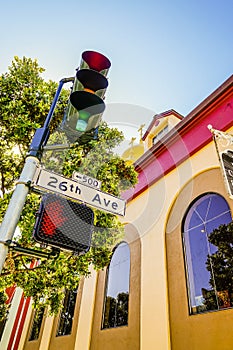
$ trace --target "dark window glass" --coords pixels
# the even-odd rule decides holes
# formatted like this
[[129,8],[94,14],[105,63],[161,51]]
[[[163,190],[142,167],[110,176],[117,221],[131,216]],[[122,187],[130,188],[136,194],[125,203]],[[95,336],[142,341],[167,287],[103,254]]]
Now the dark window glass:
[[[221,242],[225,242],[227,238],[226,231],[226,226],[220,226],[232,222],[230,210],[228,205],[224,198],[216,194],[210,193],[198,198],[192,205],[188,211],[184,219],[183,230],[183,236],[187,274],[189,297],[190,310],[192,314],[212,310],[217,310],[224,307],[225,308],[231,306],[231,303],[223,302],[224,298],[229,301],[229,291],[222,287],[225,284],[220,282],[220,270],[222,267],[219,257],[221,254]],[[216,237],[215,242],[216,245],[212,244],[214,236],[217,234],[215,229],[219,229],[219,227],[225,227],[221,232],[221,237]],[[226,271],[221,275],[224,279],[229,270],[233,277],[233,269],[232,265],[226,274]],[[231,240],[233,245],[233,231]]]
[[41,310],[36,310],[34,314],[32,326],[30,335],[29,340],[29,341],[36,340],[40,337],[39,336],[43,319],[44,313],[44,308],[39,309]]
[[77,290],[69,291],[71,290],[67,291],[66,292],[63,304],[63,308],[60,314],[60,317],[56,336],[62,336],[71,334],[73,321],[75,306],[77,295]]
[[152,141],[153,145],[158,141],[167,133],[168,133],[169,129],[168,131],[168,126],[165,126],[162,130],[155,135]]
[[107,272],[107,282],[105,300],[103,320],[103,324],[102,328],[111,328],[115,327],[124,326],[128,324],[128,313],[129,291],[130,262],[130,252],[129,247],[127,243],[123,242],[116,248],[114,252],[109,266]]
[[0,342],[1,340],[5,326],[7,319],[7,317],[4,318],[4,319],[0,321]]

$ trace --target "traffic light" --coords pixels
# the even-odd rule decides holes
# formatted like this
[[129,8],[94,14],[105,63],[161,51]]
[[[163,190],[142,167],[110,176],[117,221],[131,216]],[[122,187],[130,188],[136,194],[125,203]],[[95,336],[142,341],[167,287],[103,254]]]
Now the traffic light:
[[79,253],[85,253],[90,249],[93,226],[94,214],[91,208],[90,208],[85,205],[77,203],[54,194],[47,194],[43,196],[33,232],[33,236],[37,242],[62,249]]
[[67,137],[70,142],[78,142],[81,144],[91,139],[95,138],[98,126],[100,122],[102,114],[105,109],[105,104],[103,100],[106,89],[108,85],[108,81],[106,77],[111,64],[108,58],[100,53],[93,51],[83,51],[80,67],[77,70],[70,97],[64,117],[61,129],[66,133]]

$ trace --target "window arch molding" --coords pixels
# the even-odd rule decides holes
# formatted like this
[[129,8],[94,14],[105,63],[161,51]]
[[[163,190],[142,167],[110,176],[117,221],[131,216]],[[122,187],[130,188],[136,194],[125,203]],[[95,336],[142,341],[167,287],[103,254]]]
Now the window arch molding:
[[[220,237],[216,238],[216,232],[221,232],[216,230],[222,225],[226,225],[232,222],[232,218],[230,208],[225,198],[218,193],[214,192],[206,192],[194,199],[189,206],[182,220],[182,234],[186,272],[186,278],[189,301],[189,308],[191,314],[231,307],[230,291],[226,290],[228,270],[224,267],[225,262],[220,257],[222,253],[218,251],[220,246],[216,243],[220,238],[220,245],[225,239],[225,231],[223,230]],[[223,278],[225,272],[225,283]]]
[[114,328],[128,325],[128,306],[129,302],[130,282],[130,249],[128,243],[124,241],[122,241],[114,248],[111,260],[108,266],[106,273],[105,298],[104,304],[103,317],[102,328]]
[[[211,328],[217,330],[222,339],[226,339],[230,342],[232,338],[232,327],[231,320],[233,316],[233,308],[225,310],[224,312],[208,312],[194,315],[190,315],[190,311],[188,293],[182,237],[182,219],[193,201],[201,195],[205,193],[218,193],[225,199],[233,214],[233,202],[228,196],[219,166],[215,166],[204,170],[196,174],[183,185],[171,200],[169,209],[165,225],[165,245],[166,251],[167,273],[168,300],[169,310],[169,322],[171,329],[171,343],[174,348],[190,348],[190,339],[195,339],[196,348],[203,348],[203,343],[208,347],[208,341],[206,338],[206,332],[211,323]],[[184,332],[188,332],[188,338],[183,336]]]
[[98,271],[97,278],[95,304],[93,314],[93,320],[90,350],[94,350],[96,347],[96,343],[103,347],[108,344],[109,348],[116,348],[116,335],[117,333],[121,340],[121,350],[129,350],[129,338],[132,346],[135,350],[140,349],[140,311],[141,279],[141,241],[139,233],[136,226],[131,223],[124,224],[125,232],[123,239],[129,246],[130,250],[130,289],[128,311],[128,325],[126,326],[114,328],[102,328],[105,297],[105,289],[107,277],[107,266],[102,270]]

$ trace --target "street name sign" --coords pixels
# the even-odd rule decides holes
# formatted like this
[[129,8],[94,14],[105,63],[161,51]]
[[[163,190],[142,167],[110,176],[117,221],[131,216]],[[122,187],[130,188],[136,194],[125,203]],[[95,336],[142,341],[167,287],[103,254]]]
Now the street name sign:
[[60,194],[60,195],[68,197],[72,199],[89,204],[89,205],[99,209],[105,211],[118,215],[125,216],[126,201],[122,199],[101,191],[97,189],[90,187],[72,179],[67,178],[59,174],[53,173],[42,168],[36,173],[36,177],[34,178],[33,187],[37,190],[47,191]]

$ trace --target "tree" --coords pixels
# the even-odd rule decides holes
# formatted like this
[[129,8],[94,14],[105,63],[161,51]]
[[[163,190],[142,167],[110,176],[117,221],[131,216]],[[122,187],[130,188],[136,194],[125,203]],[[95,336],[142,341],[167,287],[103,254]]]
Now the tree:
[[105,302],[105,310],[104,315],[103,326],[104,328],[108,328],[124,326],[128,324],[128,313],[129,293],[127,292],[120,292],[122,293],[118,293],[118,294],[115,298],[111,296],[107,296]]
[[217,247],[217,249],[212,255],[208,255],[206,265],[207,269],[210,273],[210,284],[216,292],[217,295],[213,296],[213,293],[207,302],[211,305],[209,305],[208,309],[216,308],[218,303],[218,307],[228,307],[233,306],[233,221],[228,224],[221,225],[210,234],[208,238],[209,242]]
[[[3,195],[12,188],[14,181],[18,178],[33,135],[36,129],[42,125],[48,113],[49,109],[57,88],[57,84],[51,81],[45,82],[40,74],[45,70],[39,66],[36,60],[15,57],[12,64],[9,68],[9,72],[0,76],[0,117],[1,115],[0,125],[0,190]],[[68,91],[63,90],[53,118],[51,128],[54,130],[62,118],[68,95]]]
[[[46,117],[57,88],[57,84],[51,81],[45,82],[41,76],[44,69],[39,66],[36,60],[15,57],[7,73],[0,76],[0,147],[0,218],[2,219],[12,193],[14,182],[20,175],[28,149],[36,128],[41,127]],[[31,258],[13,251],[9,252],[0,280],[0,297],[4,298],[4,291],[6,287],[13,285],[22,286],[25,295],[33,298],[35,308],[39,309],[49,307],[50,314],[56,314],[62,305],[65,290],[73,290],[77,287],[81,277],[90,275],[89,266],[93,265],[95,269],[101,269],[109,262],[113,246],[122,238],[123,228],[118,219],[115,215],[94,209],[94,232],[91,250],[87,254],[79,256],[63,251],[57,256],[51,256],[47,259],[34,260],[32,265]],[[43,152],[42,163],[46,168],[60,173],[69,178],[74,170],[99,179],[102,183],[102,191],[118,196],[122,191],[134,185],[137,180],[137,175],[133,167],[126,164],[119,156],[114,153],[114,149],[123,139],[123,134],[116,129],[110,129],[104,121],[100,126],[98,140],[92,140],[83,145],[74,144],[66,151],[54,151]],[[36,214],[41,198],[36,194],[31,192],[28,196],[18,225],[21,233],[14,237],[14,241],[24,247],[38,249],[38,244],[33,240],[32,233]],[[67,105],[69,91],[63,89],[52,120],[51,128],[53,132],[49,140],[49,144],[67,142],[65,134],[60,130],[59,126],[64,114],[64,110]],[[5,308],[0,311],[0,318],[4,316]],[[44,247],[45,251],[51,252],[50,247]]]

